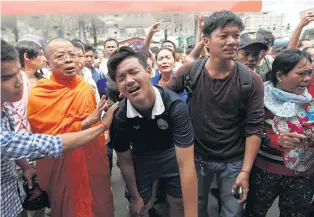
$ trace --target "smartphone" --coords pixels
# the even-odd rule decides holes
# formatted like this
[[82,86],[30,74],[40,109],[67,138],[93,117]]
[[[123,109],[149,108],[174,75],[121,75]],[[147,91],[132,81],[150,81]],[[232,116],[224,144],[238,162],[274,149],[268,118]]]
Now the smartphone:
[[235,199],[240,200],[243,198],[243,191],[241,186],[239,186],[235,192],[233,194],[235,198]]
[[306,16],[310,15],[314,15],[314,8],[310,8],[312,9],[308,9],[301,11],[300,12],[300,19],[302,19]]
[[169,22],[163,22],[161,23],[160,23],[158,27],[160,30],[164,30],[172,28],[171,27],[171,23]]

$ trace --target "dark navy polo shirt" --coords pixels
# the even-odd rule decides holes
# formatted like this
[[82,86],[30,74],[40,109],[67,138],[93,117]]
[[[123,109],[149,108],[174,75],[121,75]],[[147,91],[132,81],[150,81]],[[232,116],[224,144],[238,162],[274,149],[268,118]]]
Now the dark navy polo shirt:
[[180,99],[180,96],[168,89],[156,87],[160,93],[165,109],[165,110],[161,115],[156,115],[154,119],[145,117],[141,118],[140,117],[128,118],[127,115],[127,99],[123,99],[119,104],[119,109],[115,112],[110,131],[110,136],[114,149],[118,152],[124,152],[130,149],[131,144],[137,156],[145,153],[154,153],[163,152],[168,149],[172,149],[176,146],[181,148],[190,147],[194,142],[194,137],[188,105]]

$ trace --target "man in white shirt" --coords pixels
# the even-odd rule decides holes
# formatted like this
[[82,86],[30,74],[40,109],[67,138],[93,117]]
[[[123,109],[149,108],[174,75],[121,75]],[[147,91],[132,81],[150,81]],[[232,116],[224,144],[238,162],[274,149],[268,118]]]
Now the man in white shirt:
[[83,75],[84,80],[90,84],[93,88],[95,93],[96,98],[96,102],[99,103],[100,99],[100,97],[98,89],[96,84],[92,77],[91,71],[86,67],[85,66],[85,51],[83,43],[78,40],[72,40],[71,42],[75,48],[78,54],[79,58],[79,73],[82,77]]
[[103,58],[103,59],[100,65],[99,64],[99,69],[102,75],[104,75],[106,78],[108,75],[108,71],[107,64],[108,60],[112,55],[119,47],[119,43],[116,39],[112,38],[108,38],[104,43],[104,50],[107,58]]

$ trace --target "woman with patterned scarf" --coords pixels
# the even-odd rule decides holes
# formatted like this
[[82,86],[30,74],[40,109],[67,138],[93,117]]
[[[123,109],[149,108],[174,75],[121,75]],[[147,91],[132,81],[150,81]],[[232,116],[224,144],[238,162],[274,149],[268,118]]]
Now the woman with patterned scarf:
[[266,216],[268,210],[272,205],[275,199],[279,196],[279,202],[280,216],[300,216],[309,217],[310,208],[313,206],[314,186],[314,101],[307,89],[311,81],[314,67],[312,64],[313,61],[308,53],[297,50],[288,50],[277,56],[273,63],[269,76],[270,80],[264,83],[265,93],[264,97],[265,113],[265,138],[257,157],[250,177],[250,185],[245,216],[259,217]]

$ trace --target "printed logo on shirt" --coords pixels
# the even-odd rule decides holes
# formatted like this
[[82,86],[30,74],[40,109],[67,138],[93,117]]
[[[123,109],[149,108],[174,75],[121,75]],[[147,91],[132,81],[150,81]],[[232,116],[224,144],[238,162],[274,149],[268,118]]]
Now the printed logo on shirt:
[[135,126],[133,126],[134,129],[139,130],[140,128],[139,124]]
[[164,130],[168,129],[169,125],[168,124],[165,120],[161,119],[160,118],[157,122],[158,127],[163,130]]

